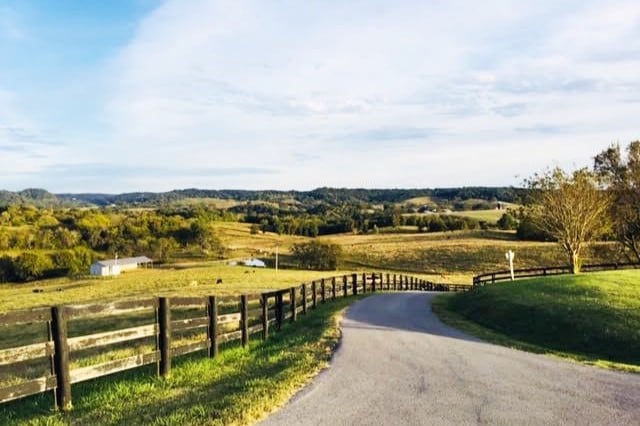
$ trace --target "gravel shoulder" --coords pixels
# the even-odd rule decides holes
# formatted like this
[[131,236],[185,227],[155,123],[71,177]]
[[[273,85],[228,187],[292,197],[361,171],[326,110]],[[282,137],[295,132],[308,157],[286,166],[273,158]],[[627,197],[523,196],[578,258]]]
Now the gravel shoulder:
[[354,303],[348,310],[342,322],[342,341],[331,362],[331,366],[300,392],[284,407],[265,420],[261,425],[362,425],[366,424],[445,425],[479,424],[504,425],[640,425],[640,375],[599,369],[541,355],[523,352],[486,343],[445,325],[431,312],[430,305],[435,293],[417,292],[375,295]]

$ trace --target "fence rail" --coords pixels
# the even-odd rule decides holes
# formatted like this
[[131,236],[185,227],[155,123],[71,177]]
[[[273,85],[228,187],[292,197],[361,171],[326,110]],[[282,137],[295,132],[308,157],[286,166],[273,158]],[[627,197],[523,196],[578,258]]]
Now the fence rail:
[[[470,285],[433,283],[416,277],[396,274],[362,273],[325,278],[289,288],[233,298],[203,297],[164,297],[96,304],[74,305],[0,313],[0,326],[5,329],[40,324],[46,328],[47,340],[6,348],[0,347],[0,368],[5,368],[12,372],[14,383],[3,385],[0,374],[0,403],[53,390],[55,408],[67,410],[72,408],[71,385],[77,383],[155,363],[157,374],[166,377],[170,376],[172,358],[204,350],[211,359],[218,356],[220,344],[237,341],[246,346],[251,336],[259,334],[264,341],[268,338],[271,328],[280,329],[286,321],[295,322],[299,315],[304,315],[329,300],[380,291],[468,291]],[[17,377],[27,363],[48,360],[47,371],[36,377]],[[137,353],[105,360],[103,356],[123,344]],[[127,327],[106,331],[96,331],[96,323],[108,321],[117,325],[123,320]],[[81,359],[87,352],[101,360],[75,366],[70,360]],[[80,333],[91,330],[89,334],[69,335],[70,324],[76,330],[81,322]]]
[[[514,278],[527,278],[549,276],[567,274],[571,274],[571,268],[568,264],[563,266],[555,266],[535,268],[519,269],[514,269]],[[503,270],[494,272],[486,273],[479,275],[473,277],[473,286],[475,287],[487,284],[493,284],[497,282],[511,280],[511,274],[509,270]],[[590,272],[625,269],[633,269],[640,268],[640,263],[630,262],[628,263],[616,263],[590,264],[582,265],[581,272]]]

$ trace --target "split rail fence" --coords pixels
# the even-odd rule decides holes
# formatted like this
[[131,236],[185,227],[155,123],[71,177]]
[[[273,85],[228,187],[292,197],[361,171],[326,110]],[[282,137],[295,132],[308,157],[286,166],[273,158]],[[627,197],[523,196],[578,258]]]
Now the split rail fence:
[[[540,277],[567,274],[571,274],[571,268],[568,264],[563,266],[556,266],[536,268],[518,269],[514,269],[514,278],[525,278]],[[511,274],[509,270],[499,271],[481,274],[473,277],[473,286],[475,287],[498,282],[511,280]],[[608,263],[604,264],[590,264],[582,265],[581,272],[591,272],[624,269],[633,269],[640,268],[640,263]]]
[[[0,340],[0,403],[52,390],[56,409],[69,410],[72,406],[71,386],[77,383],[155,363],[157,374],[164,377],[171,375],[172,358],[204,350],[210,358],[216,357],[222,344],[238,340],[242,346],[246,346],[251,336],[257,335],[266,340],[272,328],[279,329],[286,321],[295,322],[299,315],[304,315],[319,304],[337,298],[379,291],[468,291],[472,286],[455,284],[436,284],[413,276],[373,273],[363,273],[326,278],[286,289],[236,297],[164,297],[96,304],[60,306],[11,312],[0,313],[0,335],[7,337]],[[31,339],[26,345],[25,333]]]

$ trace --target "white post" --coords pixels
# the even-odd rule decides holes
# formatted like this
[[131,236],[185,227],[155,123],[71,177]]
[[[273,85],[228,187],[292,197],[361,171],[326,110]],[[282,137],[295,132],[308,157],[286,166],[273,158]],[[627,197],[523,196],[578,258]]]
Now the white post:
[[511,278],[512,282],[514,279],[514,269],[513,265],[514,253],[512,250],[510,250],[506,253],[506,257],[509,262],[509,263]]

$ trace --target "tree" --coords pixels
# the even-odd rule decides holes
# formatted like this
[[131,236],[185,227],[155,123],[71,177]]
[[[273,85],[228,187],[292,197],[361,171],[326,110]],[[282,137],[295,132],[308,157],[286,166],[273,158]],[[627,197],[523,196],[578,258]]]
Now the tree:
[[555,168],[542,174],[536,174],[526,182],[530,192],[528,201],[529,215],[536,226],[554,237],[566,252],[572,273],[579,273],[581,265],[581,254],[584,247],[591,241],[603,234],[609,227],[608,209],[611,203],[609,194],[599,188],[595,174],[584,168],[568,174],[559,168]]
[[295,262],[303,269],[326,270],[336,270],[342,252],[340,246],[328,243],[323,243],[316,241],[294,244],[292,248],[292,255]]
[[594,163],[594,170],[604,187],[608,189],[613,199],[610,211],[613,224],[613,230],[627,257],[640,261],[640,141],[630,142],[626,149],[627,155],[623,158],[619,145],[613,145],[596,156]]
[[52,261],[45,255],[39,252],[23,252],[14,259],[14,269],[17,279],[21,281],[28,281],[40,278],[45,274],[45,272],[53,267]]
[[504,213],[501,217],[497,222],[498,227],[503,230],[512,230],[517,228],[518,224],[518,222],[514,216],[509,213]]

